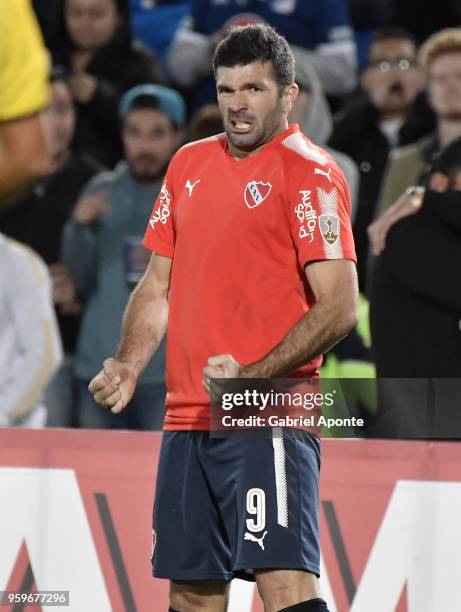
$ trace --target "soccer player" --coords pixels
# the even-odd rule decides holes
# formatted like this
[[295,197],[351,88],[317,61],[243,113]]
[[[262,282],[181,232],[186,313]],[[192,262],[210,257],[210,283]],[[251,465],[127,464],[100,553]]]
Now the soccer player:
[[287,118],[298,90],[294,80],[294,60],[286,41],[268,26],[254,25],[233,29],[217,47],[214,58],[218,100],[226,133],[183,146],[173,158],[147,228],[144,244],[154,252],[148,270],[133,294],[125,314],[121,343],[115,359],[106,359],[103,370],[89,384],[95,400],[116,414],[126,407],[140,375],[167,328],[167,411],[157,481],[153,528],[158,535],[153,557],[154,576],[170,579],[170,612],[224,612],[229,583],[236,576],[256,581],[266,612],[325,612],[327,608],[319,593],[318,486],[320,455],[318,439],[302,430],[274,428],[268,436],[210,437],[210,400],[206,392],[213,377],[316,377],[322,352],[343,337],[356,323],[357,284],[348,192],[342,173],[330,156],[303,136],[296,125],[288,126]]
[[43,128],[40,113],[48,104],[48,59],[37,22],[33,13],[30,0],[10,0],[0,5],[0,209],[5,204],[4,199],[26,183],[45,174],[50,170],[51,162]]

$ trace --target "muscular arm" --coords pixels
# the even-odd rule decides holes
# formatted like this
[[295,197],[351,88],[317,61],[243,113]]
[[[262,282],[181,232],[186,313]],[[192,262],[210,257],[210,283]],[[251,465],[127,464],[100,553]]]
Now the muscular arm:
[[153,354],[158,347],[166,331],[168,315],[168,304],[167,300],[172,260],[159,255],[153,255],[143,278],[133,293],[126,308],[123,320],[121,341],[116,356],[117,360],[130,366],[138,377],[146,367]]
[[316,298],[316,303],[287,334],[277,346],[260,361],[242,367],[240,377],[263,378],[277,377],[291,373],[312,360],[334,345],[350,331],[357,323],[357,282],[355,266],[353,262],[346,260],[331,260],[312,263],[306,267],[306,277]]

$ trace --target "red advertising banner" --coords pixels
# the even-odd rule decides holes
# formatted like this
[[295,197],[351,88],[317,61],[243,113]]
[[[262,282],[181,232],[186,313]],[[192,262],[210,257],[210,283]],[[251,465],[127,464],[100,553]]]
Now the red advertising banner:
[[[161,435],[157,433],[0,429],[0,591],[35,593],[39,591],[69,591],[69,605],[66,609],[73,612],[162,612],[168,609],[168,582],[151,578],[152,502]],[[442,610],[461,610],[461,562],[458,557],[461,539],[461,443],[444,442],[324,440],[321,491],[322,587],[331,612],[438,612]],[[235,579],[232,585],[229,612],[262,612],[262,607],[253,584]],[[26,607],[12,604],[0,610],[52,610],[47,604]]]

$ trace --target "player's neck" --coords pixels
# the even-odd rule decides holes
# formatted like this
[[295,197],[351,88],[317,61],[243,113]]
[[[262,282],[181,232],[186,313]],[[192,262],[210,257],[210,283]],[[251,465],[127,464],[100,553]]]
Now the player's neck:
[[235,145],[228,139],[228,146],[229,154],[234,158],[238,160],[244,159],[256,155],[269,143],[280,134],[288,129],[288,121],[286,117],[279,123],[274,130],[267,134],[261,142],[251,149],[244,148],[240,148]]

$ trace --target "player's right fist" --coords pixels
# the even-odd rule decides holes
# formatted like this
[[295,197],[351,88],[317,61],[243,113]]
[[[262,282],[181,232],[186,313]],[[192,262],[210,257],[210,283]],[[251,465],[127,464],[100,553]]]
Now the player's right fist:
[[134,372],[128,365],[110,358],[104,361],[103,368],[92,380],[88,387],[89,391],[93,394],[95,401],[111,411],[113,413],[119,413],[125,408],[132,397],[137,384],[137,378]]

